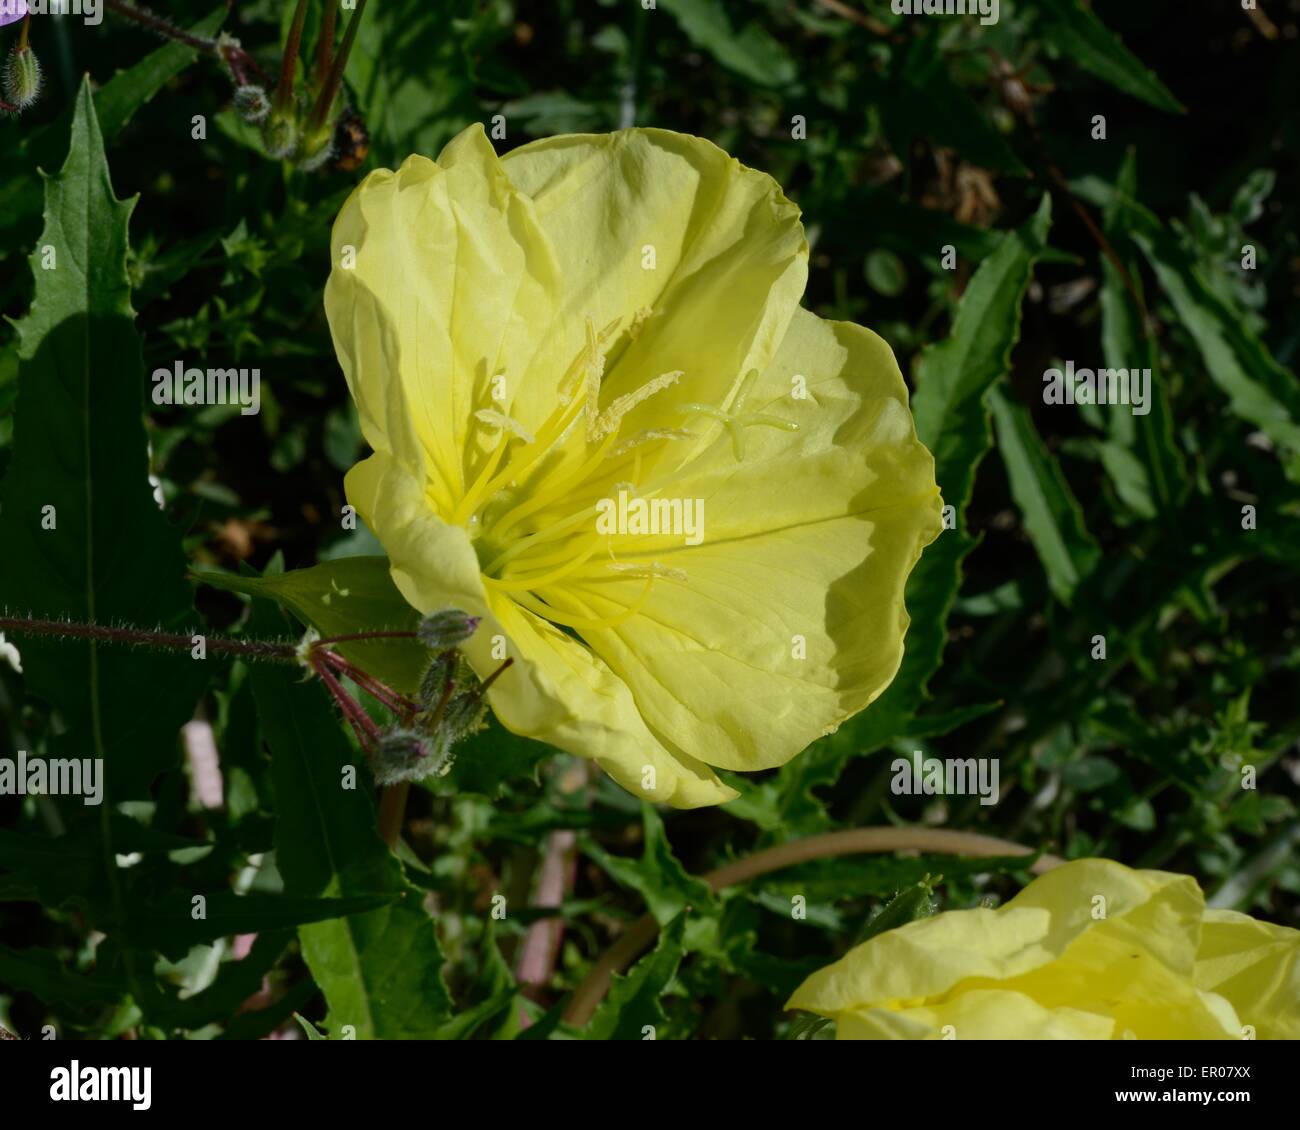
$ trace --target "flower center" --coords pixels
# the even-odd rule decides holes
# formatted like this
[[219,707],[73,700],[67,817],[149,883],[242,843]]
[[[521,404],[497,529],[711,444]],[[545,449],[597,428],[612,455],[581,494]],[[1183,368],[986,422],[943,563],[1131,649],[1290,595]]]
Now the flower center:
[[[559,382],[556,407],[534,435],[515,419],[494,407],[475,410],[474,419],[497,439],[486,461],[454,509],[449,521],[466,527],[472,539],[485,584],[546,619],[579,631],[615,626],[642,609],[657,579],[686,580],[684,572],[655,563],[616,561],[607,536],[596,532],[597,505],[614,487],[649,500],[664,489],[664,483],[640,484],[645,453],[654,445],[696,435],[685,428],[654,428],[622,436],[623,421],[630,411],[681,379],[682,371],[664,372],[600,408],[600,390],[606,362],[602,347],[610,340],[622,319],[616,319],[599,332],[588,317],[586,342]],[[756,425],[795,430],[798,424],[744,409],[757,371],[746,375],[729,411],[702,404],[683,404],[679,411],[719,421],[730,434],[737,461],[744,457],[744,428]],[[622,582],[630,576],[645,579],[639,595],[612,615],[599,615],[574,590],[573,582]],[[603,548],[609,560],[592,561]]]

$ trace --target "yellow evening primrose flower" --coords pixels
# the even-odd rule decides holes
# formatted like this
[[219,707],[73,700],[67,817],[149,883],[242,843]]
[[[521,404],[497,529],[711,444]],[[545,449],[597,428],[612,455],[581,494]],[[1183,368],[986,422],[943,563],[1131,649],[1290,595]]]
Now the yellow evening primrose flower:
[[901,661],[906,575],[942,525],[932,456],[916,438],[903,378],[886,343],[859,326],[824,321],[800,309],[808,251],[798,211],[769,176],[744,167],[707,141],[653,128],[557,137],[527,145],[500,159],[477,124],[453,139],[435,162],[419,156],[365,178],[336,220],[325,309],[372,455],[347,474],[346,494],[385,548],[397,589],[422,614],[455,607],[484,619],[463,653],[481,678],[513,658],[488,700],[505,728],[595,760],[624,787],[650,799],[688,808],[733,798],[714,770],[756,770],[782,764],[872,701],[891,681]]
[[878,935],[805,980],[786,1005],[835,1019],[839,1039],[1189,1039],[1296,1038],[1300,1033],[1300,931],[1264,923],[1234,912],[1206,910],[1203,894],[1193,878],[1159,871],[1134,870],[1100,858],[1067,863],[1038,878],[1000,908],[948,911]]

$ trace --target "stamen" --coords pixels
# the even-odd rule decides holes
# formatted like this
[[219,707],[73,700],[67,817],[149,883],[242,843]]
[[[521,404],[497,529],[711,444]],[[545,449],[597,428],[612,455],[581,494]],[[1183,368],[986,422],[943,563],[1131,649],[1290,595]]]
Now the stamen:
[[599,415],[593,424],[589,418],[588,439],[594,441],[613,431],[617,431],[624,415],[655,394],[673,385],[684,375],[684,371],[678,370],[663,374],[648,381],[637,389],[616,398],[604,412]]
[[600,419],[599,400],[600,390],[604,369],[605,359],[600,350],[594,322],[591,318],[586,318],[587,337],[585,414],[587,423],[587,438],[589,442],[597,442],[602,434],[597,431]]
[[581,630],[599,630],[613,628],[640,612],[649,599],[655,577],[648,576],[640,597],[620,613],[607,617],[586,617],[564,612],[528,593],[517,594],[513,599],[546,620]]
[[521,439],[526,443],[531,444],[536,442],[536,437],[525,429],[520,423],[511,417],[494,409],[478,409],[473,414],[475,418],[489,427],[507,432]]
[[519,577],[513,576],[499,579],[489,576],[483,578],[485,583],[499,590],[513,592],[534,590],[553,583],[575,572],[586,564],[599,548],[599,542],[594,540],[587,550],[574,558],[569,554],[570,560],[562,566],[547,573]]
[[629,338],[634,341],[640,336],[645,324],[653,315],[653,311],[651,307],[646,306],[638,309],[635,314],[628,330]]
[[665,429],[644,429],[636,433],[614,447],[609,454],[608,458],[613,459],[621,456],[645,444],[660,440],[692,438],[697,434],[685,428],[667,428]]
[[685,583],[689,577],[683,569],[666,566],[657,561],[648,564],[633,562],[621,562],[615,561],[605,563],[604,568],[626,576],[637,577],[651,577],[668,579]]

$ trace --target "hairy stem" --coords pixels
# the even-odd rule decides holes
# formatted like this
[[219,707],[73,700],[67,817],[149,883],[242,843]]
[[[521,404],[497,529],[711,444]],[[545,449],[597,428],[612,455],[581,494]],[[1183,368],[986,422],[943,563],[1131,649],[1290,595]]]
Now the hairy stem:
[[[161,649],[190,651],[195,645],[194,636],[121,626],[117,627],[57,620],[0,616],[0,631],[80,639],[90,639],[126,645],[155,647]],[[254,660],[297,662],[297,648],[295,644],[268,640],[242,640],[207,636],[201,634],[207,649],[219,653],[236,655]]]

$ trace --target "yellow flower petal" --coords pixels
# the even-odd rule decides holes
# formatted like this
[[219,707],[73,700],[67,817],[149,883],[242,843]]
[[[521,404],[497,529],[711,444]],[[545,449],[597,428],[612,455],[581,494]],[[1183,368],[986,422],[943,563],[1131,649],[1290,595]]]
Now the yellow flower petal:
[[1040,1033],[1107,1029],[1110,1038],[1237,1039],[1241,1026],[1229,996],[1192,981],[1204,905],[1198,885],[1189,877],[1154,871],[1136,871],[1106,860],[1081,860],[1060,867],[1039,878],[1001,908],[952,911],[906,925],[873,938],[804,982],[786,1005],[833,1017],[850,1016],[848,1032],[875,1030],[930,1038],[945,1025],[955,1025],[957,1039],[1022,1038]]
[[1254,1027],[1257,1039],[1300,1039],[1300,931],[1261,921],[1231,910],[1208,910],[1204,917],[1194,979],[1201,989],[1218,993],[1234,1005],[1242,1024]]
[[[474,126],[450,143],[435,163],[419,156],[408,159],[396,173],[381,169],[369,175],[347,201],[334,226],[331,250],[334,266],[324,296],[337,353],[359,410],[363,433],[374,450],[394,454],[414,465],[428,461],[431,497],[447,517],[492,443],[472,416],[476,409],[499,405],[525,427],[535,426],[550,409],[551,389],[536,388],[518,379],[531,363],[561,288],[550,246],[537,227],[531,203],[511,186],[480,126]],[[506,401],[493,399],[492,379],[505,373]]]
[[838,1016],[836,1038],[842,1040],[917,1039],[997,1040],[1114,1039],[1116,1026],[1113,1018],[1068,1007],[1047,1008],[1020,992],[985,989],[965,992],[951,1000],[931,1007],[902,1008],[896,1011],[881,1009],[854,1009]]
[[[890,683],[900,664],[908,619],[902,599],[906,578],[924,548],[941,529],[941,504],[931,455],[915,436],[904,383],[888,346],[869,331],[849,324],[826,322],[800,310],[773,362],[751,387],[743,407],[744,459],[737,461],[729,428],[716,422],[692,460],[675,470],[663,493],[703,506],[703,543],[689,547],[680,536],[623,535],[611,538],[607,548],[622,563],[660,563],[685,577],[657,581],[641,613],[612,628],[584,633],[593,648],[628,685],[652,729],[720,767],[747,771],[781,764],[868,704]],[[601,578],[570,586],[587,608],[605,616],[637,599],[642,579]],[[798,430],[786,430],[756,419],[794,423]],[[664,460],[676,455],[670,442]]]
[[631,411],[625,432],[682,422],[673,410],[684,401],[719,401],[752,369],[764,369],[781,340],[807,283],[807,247],[798,211],[769,176],[745,167],[707,140],[659,129],[635,129],[600,135],[564,135],[533,142],[509,153],[501,163],[514,184],[534,201],[537,219],[555,251],[564,288],[555,308],[552,355],[569,359],[580,345],[578,333],[586,316],[602,326],[617,318],[631,332],[608,372],[609,399],[630,393],[647,380],[678,369],[686,373],[684,382]]

